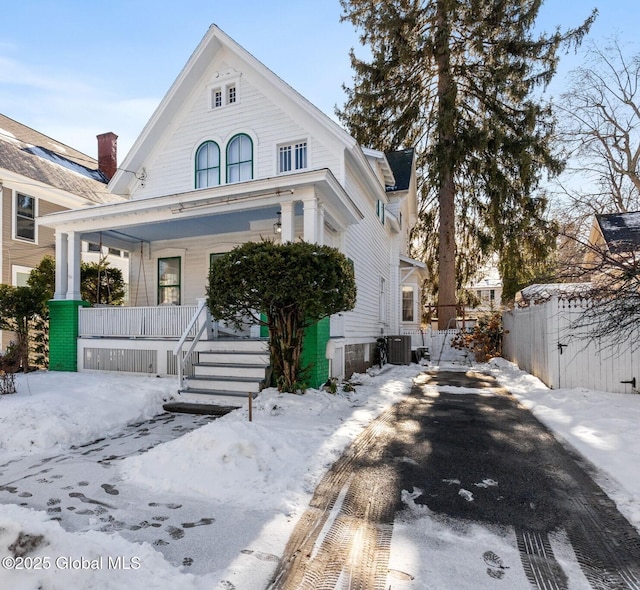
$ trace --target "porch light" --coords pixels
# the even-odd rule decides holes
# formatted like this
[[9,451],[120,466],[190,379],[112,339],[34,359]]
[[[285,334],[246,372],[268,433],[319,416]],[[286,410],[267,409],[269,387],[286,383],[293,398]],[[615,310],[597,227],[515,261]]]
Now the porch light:
[[278,211],[277,215],[278,215],[277,221],[273,224],[273,226],[274,234],[278,235],[282,233],[281,212],[282,211]]

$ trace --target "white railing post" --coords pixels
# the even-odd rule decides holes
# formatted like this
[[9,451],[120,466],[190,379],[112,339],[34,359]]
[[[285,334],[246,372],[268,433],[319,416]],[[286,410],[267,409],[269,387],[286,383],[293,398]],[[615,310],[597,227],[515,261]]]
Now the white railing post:
[[[206,304],[206,299],[199,299],[196,311],[173,351],[174,354],[177,358],[177,367],[179,384],[179,388],[182,389],[184,377],[184,368],[186,361],[192,353],[207,327],[208,321],[208,308]],[[183,354],[183,347],[191,331],[198,323],[199,328],[186,354]],[[203,310],[206,310],[206,316],[204,321],[199,320]]]

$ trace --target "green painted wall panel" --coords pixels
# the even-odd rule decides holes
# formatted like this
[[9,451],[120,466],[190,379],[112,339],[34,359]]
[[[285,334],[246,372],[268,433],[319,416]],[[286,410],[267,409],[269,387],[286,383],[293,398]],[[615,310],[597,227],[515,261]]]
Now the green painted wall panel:
[[49,371],[66,371],[77,372],[77,365],[78,309],[82,306],[89,306],[88,302],[68,300],[50,300],[48,303],[50,312],[49,343]]
[[329,376],[329,361],[326,357],[326,346],[329,339],[330,331],[330,322],[329,318],[325,318],[306,329],[303,344],[301,363],[302,367],[310,367],[310,376],[308,385],[313,388],[319,388],[326,382]]

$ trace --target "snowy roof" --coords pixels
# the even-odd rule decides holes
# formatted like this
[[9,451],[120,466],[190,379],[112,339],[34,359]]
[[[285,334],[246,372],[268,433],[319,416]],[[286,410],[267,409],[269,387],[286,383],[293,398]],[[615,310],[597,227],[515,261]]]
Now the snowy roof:
[[566,283],[534,284],[523,289],[516,294],[516,303],[537,302],[547,300],[554,296],[565,298],[574,298],[587,296],[592,288],[592,283],[586,282],[581,283]]
[[80,152],[7,117],[0,113],[0,168],[84,198],[93,203],[105,203],[122,200],[108,192],[106,186],[107,180],[98,169],[98,161]]
[[600,214],[595,216],[608,248],[612,252],[622,252],[639,249],[640,247],[640,212],[630,212],[626,213]]

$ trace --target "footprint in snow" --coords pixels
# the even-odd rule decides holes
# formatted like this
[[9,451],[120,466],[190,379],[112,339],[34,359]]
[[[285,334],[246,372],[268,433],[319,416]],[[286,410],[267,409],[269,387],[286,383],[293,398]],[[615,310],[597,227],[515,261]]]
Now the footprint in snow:
[[259,551],[256,551],[248,549],[244,549],[240,552],[247,555],[251,555],[256,558],[262,561],[266,561],[279,562],[279,558],[276,555]]
[[488,567],[486,571],[489,576],[496,579],[502,579],[506,573],[505,571],[509,567],[504,565],[503,560],[497,554],[492,551],[487,551],[483,553],[483,559]]
[[170,509],[177,509],[182,507],[182,504],[171,503],[165,504],[155,502],[152,502],[148,503],[148,506],[153,507],[166,507]]
[[170,525],[167,529],[172,539],[177,540],[178,540],[184,537],[184,530],[177,527],[171,526]]
[[458,494],[468,502],[470,502],[474,501],[473,493],[465,489],[461,488],[458,493]]
[[213,523],[216,520],[212,518],[203,518],[198,521],[199,522],[193,523],[182,523],[183,528],[192,528],[198,526],[208,525]]
[[483,482],[473,484],[477,487],[484,488],[486,488],[498,486],[498,482],[492,479],[485,479],[481,481]]
[[101,486],[107,494],[114,495],[118,495],[119,491],[115,488],[115,486],[108,484],[102,484]]

